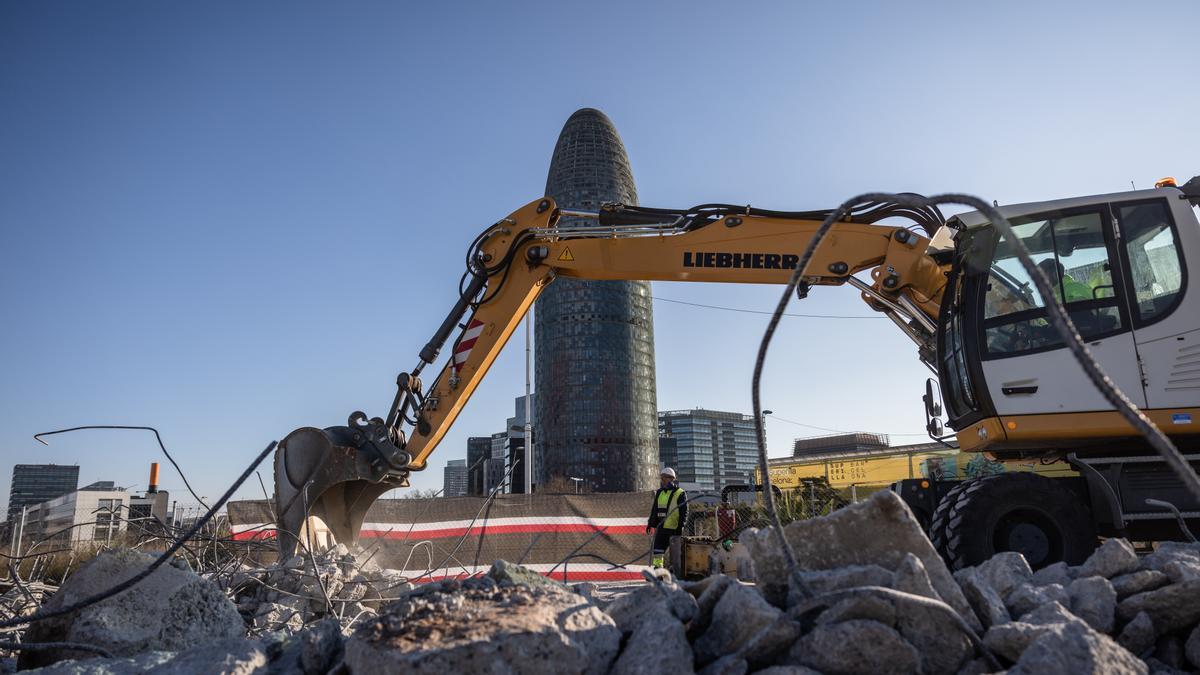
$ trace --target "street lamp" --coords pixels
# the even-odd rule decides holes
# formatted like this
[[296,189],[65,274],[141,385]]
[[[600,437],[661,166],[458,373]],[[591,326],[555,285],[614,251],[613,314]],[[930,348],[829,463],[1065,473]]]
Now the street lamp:
[[569,477],[569,480],[575,482],[576,494],[579,494],[580,490],[580,484],[585,479],[578,477]]

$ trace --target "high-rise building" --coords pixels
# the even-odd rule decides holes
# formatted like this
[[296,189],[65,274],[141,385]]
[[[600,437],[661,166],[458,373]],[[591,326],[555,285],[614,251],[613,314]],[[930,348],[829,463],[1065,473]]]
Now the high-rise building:
[[757,448],[753,415],[702,409],[659,412],[658,417],[663,451],[661,455],[662,464],[676,469],[678,482],[694,485],[701,489],[717,491],[730,484],[754,484],[757,456]]
[[486,494],[484,489],[485,463],[491,456],[491,437],[470,437],[467,441],[467,457],[468,485],[467,494],[473,496],[482,496]]
[[448,497],[464,496],[468,494],[468,484],[467,459],[460,459],[458,460],[449,460],[444,470],[444,479],[443,496]]
[[489,495],[493,493],[502,494],[510,491],[510,483],[506,479],[508,475],[506,457],[508,441],[508,432],[497,432],[490,437],[490,450],[489,458],[484,461],[484,476],[483,495]]
[[[551,477],[582,478],[591,492],[645,491],[657,485],[656,392],[651,288],[647,281],[585,281],[560,277],[545,290],[535,305],[536,366],[535,371],[538,481],[543,483]],[[557,141],[547,179],[546,194],[565,207],[594,210],[606,202],[638,203],[636,189],[625,148],[612,122],[598,110],[587,108],[576,111],[566,122]],[[585,226],[595,222],[564,217],[561,226]]]
[[60,496],[75,491],[78,486],[79,467],[75,465],[34,464],[16,464],[13,469],[7,518],[10,523],[20,519],[22,506],[31,506]]
[[[514,405],[515,415],[507,419],[508,440],[507,457],[511,472],[510,476],[511,492],[515,494],[525,494],[527,491],[525,487],[525,467],[524,462],[528,459],[525,450],[525,411],[526,407],[525,396],[516,397]],[[534,408],[533,402],[537,400],[535,394],[529,394],[531,413]],[[531,420],[537,419],[531,415]],[[532,452],[529,459],[532,460]]]

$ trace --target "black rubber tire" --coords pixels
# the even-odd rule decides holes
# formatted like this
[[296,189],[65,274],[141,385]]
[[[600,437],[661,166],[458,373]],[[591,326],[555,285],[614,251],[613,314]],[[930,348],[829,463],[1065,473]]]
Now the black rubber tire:
[[937,551],[949,563],[945,551],[947,540],[946,532],[950,517],[950,513],[959,495],[976,479],[969,479],[960,482],[949,490],[936,506],[928,530],[929,538]]
[[1062,560],[1071,565],[1081,564],[1095,549],[1098,542],[1090,511],[1075,492],[1062,486],[1058,481],[1029,472],[1013,472],[980,478],[967,483],[950,507],[944,530],[945,543],[943,554],[952,570],[977,565],[999,552],[1015,550],[1023,554],[1034,570]]

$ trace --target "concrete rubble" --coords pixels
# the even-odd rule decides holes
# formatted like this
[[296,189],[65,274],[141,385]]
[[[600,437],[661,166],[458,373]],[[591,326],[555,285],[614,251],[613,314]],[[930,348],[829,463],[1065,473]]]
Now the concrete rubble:
[[[913,516],[894,494],[885,491],[826,517],[793,523],[783,530],[796,552],[800,569],[790,575],[770,529],[742,534],[755,565],[756,583],[749,584],[725,575],[689,582],[647,575],[645,583],[620,593],[604,593],[593,584],[565,585],[501,560],[485,574],[457,581],[409,579],[343,547],[261,568],[242,567],[215,575],[196,575],[183,565],[166,565],[131,590],[76,613],[36,623],[22,636],[25,642],[69,640],[105,647],[111,659],[71,650],[22,651],[20,666],[41,673],[81,674],[168,673],[480,673],[775,675],[894,673],[949,675],[984,673],[1175,673],[1200,669],[1200,544],[1165,544],[1141,559],[1124,540],[1107,540],[1082,566],[1053,565],[1035,572],[1018,553],[1002,553],[975,567],[951,572],[921,532]],[[126,550],[103,554],[71,576],[44,606],[68,604],[143,570],[152,558]]]

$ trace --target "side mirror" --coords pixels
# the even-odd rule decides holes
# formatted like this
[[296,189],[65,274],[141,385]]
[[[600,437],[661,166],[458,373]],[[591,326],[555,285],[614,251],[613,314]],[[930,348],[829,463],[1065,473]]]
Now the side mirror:
[[926,425],[926,429],[931,438],[939,438],[943,436],[944,432],[944,427],[942,421],[938,418],[930,418]]
[[928,378],[926,382],[926,391],[923,400],[927,416],[934,419],[942,417],[943,412],[940,394],[940,390],[935,397],[935,390],[936,384],[933,378]]

